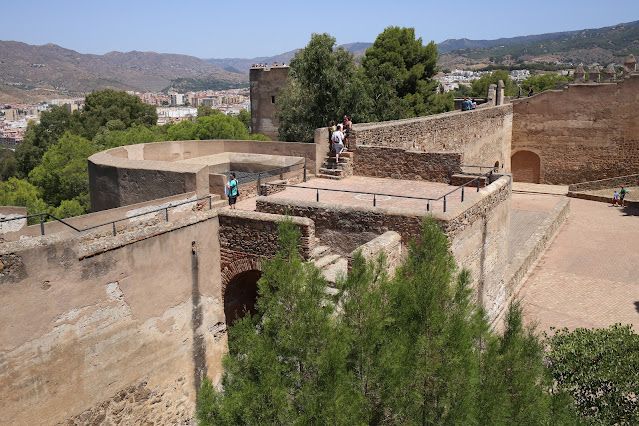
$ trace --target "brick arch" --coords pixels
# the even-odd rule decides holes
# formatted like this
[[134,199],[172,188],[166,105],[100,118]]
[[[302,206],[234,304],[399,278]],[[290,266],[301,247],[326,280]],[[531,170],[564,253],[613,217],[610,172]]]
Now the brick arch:
[[513,179],[515,182],[540,183],[540,177],[541,163],[540,156],[534,152],[526,150],[522,150],[514,153],[511,158],[511,168],[513,175]]
[[254,270],[262,271],[261,261],[262,257],[236,252],[232,252],[232,256],[234,259],[221,265],[221,280],[222,298],[224,298],[226,288],[234,277],[242,273]]

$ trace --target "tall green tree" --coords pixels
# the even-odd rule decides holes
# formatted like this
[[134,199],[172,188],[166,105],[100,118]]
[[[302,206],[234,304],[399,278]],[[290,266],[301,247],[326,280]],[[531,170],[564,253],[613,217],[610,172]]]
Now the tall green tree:
[[56,207],[60,205],[62,201],[76,199],[87,213],[90,208],[88,195],[89,185],[87,158],[98,150],[96,146],[90,141],[80,136],[68,132],[43,155],[41,164],[32,170],[29,175],[29,181],[39,188],[41,197],[50,205]]
[[542,92],[546,90],[552,90],[556,89],[557,83],[562,82],[566,82],[571,81],[569,77],[560,75],[555,73],[548,73],[536,76],[531,76],[524,80],[520,84],[526,94],[528,90],[532,86],[534,93],[538,93]]
[[433,41],[424,46],[421,38],[415,38],[414,28],[387,27],[378,37],[362,59],[363,67],[374,104],[373,113],[375,119],[385,121],[449,111],[453,109],[452,95],[438,95],[436,91],[438,84],[433,78],[437,71],[438,49]]
[[279,137],[283,140],[311,142],[316,128],[328,126],[329,121],[340,120],[345,115],[352,115],[356,122],[367,121],[369,116],[368,112],[371,104],[365,90],[364,84],[352,54],[341,47],[335,47],[335,38],[325,33],[312,35],[309,44],[295,55],[290,64],[291,69],[287,81],[287,87],[281,90],[278,100]]
[[38,189],[30,183],[28,181],[12,177],[4,182],[0,182],[0,205],[7,206],[22,206],[27,208],[27,214],[34,214],[44,212],[47,210],[47,204],[38,196]]
[[130,127],[134,124],[149,127],[157,124],[157,115],[156,108],[152,105],[143,103],[139,97],[130,95],[123,91],[118,91],[111,89],[100,90],[92,93],[85,98],[85,104],[80,116],[83,132],[79,134],[90,140],[98,133],[100,127],[105,126],[109,123],[115,126],[122,122],[123,128],[115,128],[112,130],[120,130]]

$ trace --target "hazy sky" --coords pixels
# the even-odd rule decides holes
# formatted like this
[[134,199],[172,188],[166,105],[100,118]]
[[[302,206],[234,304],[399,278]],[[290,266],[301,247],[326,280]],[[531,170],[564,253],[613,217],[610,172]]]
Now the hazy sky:
[[422,40],[440,42],[449,38],[490,39],[607,26],[639,19],[639,0],[512,0],[508,1],[462,0],[325,1],[285,0],[258,1],[248,0],[235,1],[205,0],[190,1],[140,0],[35,0],[29,1],[3,1],[1,7],[0,40],[13,40],[33,44],[52,43],[84,53],[102,54],[111,51],[150,51],[185,54],[205,58],[270,56],[305,46],[313,33],[328,33],[334,36],[339,44],[354,42],[371,42],[387,26],[414,27]]

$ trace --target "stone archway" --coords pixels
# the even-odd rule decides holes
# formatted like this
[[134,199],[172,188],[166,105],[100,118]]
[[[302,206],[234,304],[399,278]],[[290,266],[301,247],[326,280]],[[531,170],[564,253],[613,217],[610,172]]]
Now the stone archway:
[[515,182],[540,183],[540,156],[531,151],[523,151],[519,151],[512,155],[511,160],[511,167],[513,175],[513,179]]
[[235,275],[228,283],[225,289],[223,299],[225,317],[225,321],[228,326],[232,325],[234,321],[243,317],[248,311],[253,315],[257,312],[255,306],[258,293],[258,289],[257,282],[261,276],[262,272],[258,270],[248,270]]

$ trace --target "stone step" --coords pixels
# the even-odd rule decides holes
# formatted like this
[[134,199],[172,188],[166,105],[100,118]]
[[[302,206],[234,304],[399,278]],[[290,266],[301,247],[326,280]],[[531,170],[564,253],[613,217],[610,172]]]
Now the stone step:
[[342,178],[342,176],[337,176],[325,174],[320,173],[316,175],[316,177],[324,179],[341,180]]
[[329,246],[321,245],[317,245],[311,252],[311,256],[310,254],[311,259],[319,259],[325,255],[326,255],[330,248]]
[[[340,153],[340,158],[352,158],[353,154],[352,152],[348,151]],[[328,157],[333,158],[334,158],[336,154],[334,152],[330,152],[328,156]]]
[[334,263],[339,260],[342,256],[335,254],[331,254],[324,256],[317,260],[313,261],[316,267],[322,269]]
[[[345,163],[349,163],[353,160],[352,159],[347,157],[342,157],[340,154],[339,160],[339,164]],[[326,164],[326,163],[331,164],[336,164],[335,157],[328,157],[324,159],[323,163]]]
[[343,174],[344,170],[339,168],[320,168],[320,172],[323,174],[327,175],[340,176]]
[[337,261],[322,270],[322,272],[326,280],[330,283],[335,283],[339,275],[346,276],[347,273],[348,263],[346,258],[341,257]]

